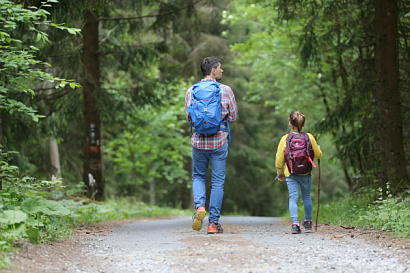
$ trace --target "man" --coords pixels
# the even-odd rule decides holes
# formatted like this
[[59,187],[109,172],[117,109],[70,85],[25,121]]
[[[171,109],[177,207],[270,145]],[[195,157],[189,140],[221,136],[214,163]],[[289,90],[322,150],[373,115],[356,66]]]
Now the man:
[[[210,135],[200,134],[194,130],[191,138],[192,148],[193,172],[192,171],[194,201],[196,212],[193,218],[192,228],[199,231],[202,227],[202,221],[206,215],[205,203],[206,201],[206,180],[209,161],[211,162],[211,170],[212,184],[209,208],[209,217],[208,234],[224,232],[219,222],[224,190],[224,186],[226,171],[226,164],[228,152],[228,137],[229,133],[228,126],[221,125],[219,130],[216,134]],[[229,86],[218,83],[220,91],[221,119],[224,124],[227,122],[232,123],[236,121],[237,117],[237,106],[234,94]],[[201,64],[201,70],[204,77],[201,81],[212,81],[216,82],[222,79],[223,70],[221,66],[221,60],[216,57],[205,57]],[[185,111],[187,121],[192,124],[192,120],[187,108],[191,106],[193,86],[187,90],[185,101]]]

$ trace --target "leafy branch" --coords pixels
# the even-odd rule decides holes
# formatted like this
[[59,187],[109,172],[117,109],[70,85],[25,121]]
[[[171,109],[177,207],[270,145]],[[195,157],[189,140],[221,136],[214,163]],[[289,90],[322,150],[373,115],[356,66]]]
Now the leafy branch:
[[5,94],[0,97],[0,109],[5,109],[11,114],[16,111],[25,113],[30,116],[35,121],[44,116],[37,115],[35,110],[21,102],[14,100],[6,99],[8,94],[15,92],[22,92],[34,96],[35,94],[31,87],[35,81],[47,81],[55,83],[54,88],[63,88],[67,85],[73,89],[81,86],[73,80],[68,80],[54,76],[37,68],[37,67],[52,66],[47,63],[36,59],[36,55],[39,50],[36,46],[23,42],[21,38],[16,38],[15,30],[19,24],[26,25],[31,32],[34,32],[36,42],[49,43],[48,34],[40,29],[51,27],[68,31],[71,35],[81,34],[79,29],[65,27],[63,24],[54,24],[46,18],[51,14],[43,8],[51,6],[51,3],[58,3],[58,0],[50,0],[43,2],[39,8],[33,7],[25,8],[10,1],[6,0],[0,0],[0,25],[2,29],[0,32],[0,93]]

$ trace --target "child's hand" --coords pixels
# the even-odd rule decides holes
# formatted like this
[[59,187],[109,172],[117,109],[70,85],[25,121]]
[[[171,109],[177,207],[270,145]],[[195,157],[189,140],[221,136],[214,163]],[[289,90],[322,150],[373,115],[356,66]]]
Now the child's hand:
[[284,174],[280,174],[278,178],[279,181],[284,181],[284,176],[285,178]]

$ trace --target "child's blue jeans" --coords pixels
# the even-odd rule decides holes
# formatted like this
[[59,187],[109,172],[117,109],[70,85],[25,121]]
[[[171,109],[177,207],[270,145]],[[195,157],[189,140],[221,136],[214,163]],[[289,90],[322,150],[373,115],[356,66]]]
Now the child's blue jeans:
[[199,206],[205,207],[206,197],[206,180],[209,160],[211,164],[211,177],[212,183],[209,208],[209,221],[218,224],[220,216],[220,214],[224,192],[224,185],[226,173],[226,164],[228,153],[228,143],[226,142],[222,147],[215,149],[208,150],[192,148],[193,168],[192,179],[193,177],[193,193],[195,208]]
[[305,220],[312,220],[312,210],[311,187],[311,175],[297,175],[293,174],[286,178],[287,186],[288,186],[289,198],[289,209],[292,223],[299,223],[298,214],[298,208],[299,188],[300,186],[302,199],[303,200],[305,216]]

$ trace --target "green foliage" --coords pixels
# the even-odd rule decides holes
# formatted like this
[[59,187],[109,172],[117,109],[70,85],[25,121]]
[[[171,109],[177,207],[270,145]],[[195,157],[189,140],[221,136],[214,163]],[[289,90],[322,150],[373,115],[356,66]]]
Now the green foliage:
[[24,93],[33,96],[35,94],[32,88],[34,81],[39,81],[46,80],[55,83],[55,88],[62,88],[68,85],[73,89],[80,86],[73,81],[53,76],[49,73],[44,72],[38,67],[51,65],[35,58],[40,48],[33,44],[28,44],[17,36],[16,30],[19,25],[24,25],[28,31],[27,36],[34,35],[36,42],[48,43],[49,41],[47,33],[41,30],[48,27],[52,27],[65,30],[72,34],[78,34],[80,30],[72,28],[68,28],[61,25],[54,24],[47,20],[48,12],[43,8],[51,5],[48,3],[58,3],[54,0],[49,0],[45,2],[39,8],[33,7],[26,8],[7,0],[0,0],[0,16],[2,23],[2,31],[0,31],[0,61],[1,65],[0,70],[0,109],[4,109],[11,114],[14,112],[21,112],[29,116],[37,122],[39,118],[44,116],[37,114],[36,110],[22,102],[10,98],[11,94],[16,93]]
[[[351,195],[320,206],[319,222],[326,223],[330,222],[335,225],[348,225],[374,228],[379,230],[390,231],[399,236],[403,237],[410,238],[410,229],[408,225],[408,220],[410,216],[410,198],[407,196],[403,198],[399,197],[393,197],[390,193],[387,198],[377,197],[382,194],[382,189],[379,189],[378,192],[367,191],[367,193]],[[373,201],[376,196],[377,198]]]
[[9,210],[2,212],[0,215],[0,222],[1,224],[10,225],[14,225],[23,222],[27,220],[27,215],[23,212],[19,210]]
[[[147,105],[140,107],[132,107],[131,102],[128,106],[132,112],[128,112],[123,121],[124,127],[117,131],[111,133],[104,150],[106,154],[106,159],[113,162],[113,168],[117,174],[127,177],[135,177],[127,181],[121,181],[117,178],[115,182],[118,189],[120,184],[127,185],[146,185],[154,180],[163,180],[167,183],[185,183],[189,180],[188,173],[184,168],[184,165],[187,161],[191,147],[185,135],[185,131],[182,126],[186,124],[184,113],[181,109],[181,104],[184,100],[185,93],[180,90],[188,90],[188,84],[182,81],[174,81],[157,85],[156,91],[156,95],[162,99],[161,104],[155,106],[151,105]],[[126,96],[121,98],[119,93],[114,90],[109,90],[117,100],[127,100]]]
[[28,237],[31,241],[36,243],[46,239],[48,235],[43,229],[47,226],[51,218],[56,217],[60,217],[68,215],[69,211],[56,201],[48,200],[44,198],[51,195],[49,189],[54,188],[54,185],[60,183],[60,181],[53,182],[49,181],[35,181],[35,179],[26,177],[22,179],[18,178],[18,169],[14,166],[10,166],[7,161],[9,154],[0,152],[0,170],[2,174],[2,190],[0,196],[0,221],[2,232],[2,237],[7,238],[19,239]]
[[[410,236],[410,228],[408,225],[408,220],[410,216],[410,198],[408,195],[404,198],[393,197],[391,193],[387,191],[387,198],[380,197],[368,206],[367,212],[365,211],[364,215],[359,216],[361,222],[368,226],[383,230],[392,231],[401,236],[409,238]],[[379,189],[379,194],[382,195],[383,191],[382,189]],[[390,188],[388,184],[388,189]]]
[[21,203],[21,210],[29,214],[33,214],[36,215],[36,219],[42,215],[53,216],[51,215],[61,216],[65,216],[69,214],[70,212],[59,203],[54,201],[47,200],[42,197],[39,197],[33,196],[26,199]]
[[[380,146],[377,135],[378,120],[377,99],[375,95],[377,74],[375,69],[374,10],[374,1],[327,1],[319,2],[279,0],[275,1],[255,0],[242,0],[231,3],[223,13],[223,21],[230,29],[223,34],[231,43],[231,50],[236,53],[234,62],[240,66],[245,66],[248,70],[246,87],[248,91],[244,99],[249,102],[273,107],[276,113],[284,118],[293,110],[300,110],[308,117],[306,131],[319,135],[320,140],[324,134],[330,136],[332,141],[331,146],[337,147],[333,157],[338,159],[342,166],[334,177],[344,177],[343,170],[352,178],[346,180],[351,191],[361,186],[368,186],[370,182],[375,183],[380,180],[372,179],[380,174]],[[403,40],[400,56],[402,71],[400,77],[407,78],[408,53],[405,30],[401,27],[402,35],[399,41]],[[408,105],[405,93],[407,89],[403,86],[402,93],[403,105]],[[400,24],[407,25],[409,20],[403,16],[404,9],[400,18]],[[403,128],[405,140],[409,132],[408,125]],[[324,148],[325,156],[331,155]],[[404,111],[404,122],[406,116],[408,111]]]
[[[0,250],[6,252],[12,250],[14,241],[24,238],[28,238],[32,243],[37,243],[49,240],[53,236],[50,232],[52,229],[50,223],[56,218],[68,215],[69,211],[60,204],[51,200],[46,200],[43,196],[51,196],[47,189],[53,187],[53,183],[49,181],[36,182],[35,179],[25,177],[21,180],[18,176],[18,168],[9,164],[10,153],[5,153],[0,150],[0,171],[3,190],[0,191],[0,227],[1,231],[0,238]],[[7,262],[6,256],[0,256],[0,260],[5,259]]]
[[64,200],[63,204],[73,212],[74,217],[72,217],[72,224],[76,226],[91,225],[100,222],[111,220],[134,219],[145,217],[154,217],[168,215],[190,215],[191,211],[187,212],[172,208],[166,207],[151,206],[139,201],[135,198],[131,197],[126,198],[121,197],[114,199],[109,199],[103,203],[89,203],[85,201]]
[[[287,191],[285,183],[273,182],[276,171],[274,167],[274,163],[277,146],[282,135],[288,132],[289,128],[287,120],[291,111],[300,110],[307,116],[305,130],[318,136],[318,141],[324,153],[321,168],[321,176],[323,183],[322,199],[327,200],[345,195],[348,190],[339,161],[336,157],[338,153],[334,146],[331,136],[326,134],[318,134],[315,124],[325,116],[326,110],[322,102],[322,89],[329,98],[329,107],[334,107],[336,102],[332,99],[340,92],[332,84],[322,84],[323,71],[312,69],[303,69],[300,64],[299,52],[300,46],[295,36],[303,34],[303,25],[307,19],[285,22],[281,21],[275,2],[267,1],[244,1],[232,2],[223,13],[222,23],[227,25],[229,30],[223,34],[231,43],[230,48],[236,56],[233,60],[236,76],[245,78],[241,83],[244,93],[237,95],[246,102],[239,102],[239,110],[240,122],[247,128],[235,133],[240,135],[240,139],[235,139],[229,154],[237,169],[235,173],[227,175],[227,182],[232,175],[235,182],[235,189],[230,189],[230,185],[226,182],[226,199],[231,205],[230,190],[237,192],[245,188],[233,206],[248,198],[252,199],[238,207],[254,208],[254,213],[263,213],[267,215],[278,215],[287,210]],[[243,144],[245,147],[236,146],[242,139],[246,139]],[[242,157],[236,157],[239,149]],[[317,168],[313,172],[317,178]],[[242,185],[240,190],[236,183]],[[263,209],[256,209],[260,205]],[[244,173],[239,172],[246,169]],[[256,199],[265,201],[259,202]]]
[[[317,95],[318,91],[315,83],[319,82],[318,74],[307,70],[301,69],[298,62],[298,44],[292,37],[297,33],[301,32],[302,21],[296,23],[290,22],[284,25],[276,21],[277,11],[266,12],[266,6],[257,4],[247,5],[242,1],[235,1],[230,7],[229,11],[225,11],[223,22],[230,25],[233,30],[237,28],[242,31],[238,33],[234,32],[225,34],[235,44],[231,45],[231,51],[239,53],[234,62],[238,65],[247,67],[250,71],[247,86],[248,94],[243,98],[247,101],[255,103],[261,103],[265,106],[271,106],[278,115],[288,115],[296,107],[313,120],[323,116],[323,107],[318,103],[312,103]],[[240,42],[235,42],[244,36],[248,39]]]
[[93,203],[88,199],[81,199],[85,183],[80,183],[74,188],[66,191],[72,199],[66,199],[58,201],[51,200],[53,195],[53,190],[62,190],[61,181],[38,181],[33,178],[18,178],[18,168],[7,163],[9,154],[0,151],[0,171],[3,188],[0,192],[0,262],[0,269],[10,262],[6,254],[14,250],[15,243],[26,238],[35,244],[48,242],[69,237],[76,226],[91,224],[108,220],[118,220],[130,218],[149,217],[168,215],[186,214],[187,213],[176,209],[148,206],[133,199],[124,199],[110,200],[105,203]]

